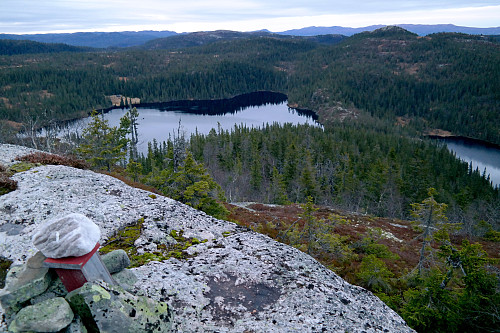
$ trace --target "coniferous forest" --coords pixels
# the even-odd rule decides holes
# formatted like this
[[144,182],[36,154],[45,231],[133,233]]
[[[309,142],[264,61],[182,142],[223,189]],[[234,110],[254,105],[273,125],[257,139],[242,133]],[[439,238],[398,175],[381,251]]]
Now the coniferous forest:
[[[309,253],[348,280],[372,290],[419,332],[495,331],[499,326],[498,260],[490,258],[475,240],[497,245],[500,238],[500,189],[493,187],[486,173],[459,160],[444,147],[427,138],[426,134],[440,131],[500,144],[500,43],[486,36],[444,33],[421,37],[400,28],[391,27],[343,38],[337,36],[309,38],[258,35],[201,44],[195,41],[151,41],[145,47],[99,50],[26,42],[0,41],[0,142],[20,143],[15,131],[25,131],[24,143],[49,150],[67,149],[85,159],[96,169],[102,169],[221,218],[230,218],[238,223],[253,227],[249,222],[237,218],[227,203],[250,201],[287,207],[300,211],[295,221],[270,221],[253,228]],[[287,95],[290,106],[315,112],[322,126],[269,124],[259,129],[237,126],[230,130],[214,129],[208,134],[196,134],[188,138],[179,132],[166,142],[150,142],[147,154],[138,154],[136,149],[139,112],[128,103],[128,98],[139,98],[142,104],[177,100],[222,99],[258,91],[272,91]],[[94,112],[91,124],[71,143],[37,137],[36,130],[44,126],[89,115],[93,110],[111,108],[110,95],[123,95],[121,106],[131,109],[118,128],[112,128]],[[405,244],[395,253],[382,238],[383,231],[371,228],[363,234],[345,233],[350,218],[337,213],[319,217],[318,206],[357,215],[361,220],[391,219],[393,225],[412,222],[415,228],[411,232],[422,247],[404,258],[410,245]]]
[[117,94],[138,98],[145,103],[184,99],[219,99],[260,90],[278,91],[287,94],[291,105],[316,111],[324,121],[335,117],[340,103],[346,110],[361,110],[376,117],[395,122],[398,117],[408,118],[418,130],[439,128],[457,134],[476,138],[500,144],[500,135],[497,123],[500,95],[500,44],[486,37],[447,33],[421,37],[400,28],[393,28],[358,34],[344,39],[333,45],[326,45],[306,39],[294,38],[253,37],[215,42],[198,47],[148,50],[128,49],[88,52],[56,52],[61,49],[56,43],[50,54],[45,47],[30,45],[28,54],[23,43],[13,50],[12,41],[2,41],[0,45],[10,45],[10,54],[21,53],[25,54],[0,56],[0,95],[0,118],[19,122],[23,118],[39,116],[44,111],[59,119],[71,119],[111,105],[106,96]]

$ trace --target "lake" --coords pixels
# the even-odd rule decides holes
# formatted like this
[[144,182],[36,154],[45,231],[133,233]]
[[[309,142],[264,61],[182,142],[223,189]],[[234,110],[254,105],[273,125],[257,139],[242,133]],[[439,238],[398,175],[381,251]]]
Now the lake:
[[456,156],[462,160],[472,164],[474,169],[478,168],[481,173],[481,175],[486,167],[486,174],[489,174],[494,187],[495,186],[500,186],[500,149],[492,145],[487,145],[475,140],[465,139],[467,138],[450,137],[452,138],[439,138],[438,140],[446,144],[448,149],[456,154]]
[[[288,107],[286,95],[278,93],[266,92],[258,92],[237,96],[231,99],[190,101],[175,101],[163,103],[157,103],[146,106],[137,107],[139,114],[138,122],[139,152],[147,153],[147,144],[155,139],[159,142],[165,141],[175,133],[177,137],[178,126],[188,139],[194,133],[208,134],[212,128],[230,131],[236,125],[258,128],[266,124],[278,123],[283,124],[287,123],[296,124],[309,124],[315,126],[320,126],[315,119],[315,114],[309,111],[296,110]],[[102,115],[113,126],[119,126],[119,120],[126,113],[128,109],[112,109]],[[70,126],[75,130],[82,129],[91,119],[86,118],[75,122]]]

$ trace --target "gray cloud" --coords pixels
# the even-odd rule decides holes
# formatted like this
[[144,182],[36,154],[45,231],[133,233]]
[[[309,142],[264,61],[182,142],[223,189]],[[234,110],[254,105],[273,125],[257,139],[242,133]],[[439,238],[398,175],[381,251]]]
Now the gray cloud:
[[[0,33],[21,33],[26,32],[64,30],[73,31],[122,29],[126,26],[136,27],[157,25],[161,29],[161,27],[189,22],[195,22],[201,26],[204,23],[213,25],[219,22],[259,20],[324,15],[360,15],[406,11],[427,10],[489,6],[500,6],[498,0],[475,1],[449,0],[434,1],[358,0],[347,1],[333,0],[281,0],[277,1],[251,0],[146,0],[42,0],[38,1],[26,0],[2,0],[2,9],[0,13]],[[384,24],[382,16],[380,23]]]

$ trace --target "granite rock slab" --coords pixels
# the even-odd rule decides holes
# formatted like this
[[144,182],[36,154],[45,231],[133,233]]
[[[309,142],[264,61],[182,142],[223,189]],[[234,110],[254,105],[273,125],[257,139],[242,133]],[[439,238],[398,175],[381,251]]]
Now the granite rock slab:
[[[93,220],[101,230],[101,244],[123,227],[143,221],[141,235],[136,242],[138,253],[144,253],[163,244],[172,230],[184,230],[184,236],[208,241],[187,248],[190,258],[184,260],[171,259],[161,262],[153,261],[143,266],[131,269],[138,279],[132,291],[168,305],[173,314],[171,323],[172,331],[195,332],[322,332],[414,332],[398,315],[370,292],[348,283],[309,256],[296,249],[229,222],[216,219],[171,199],[142,190],[130,187],[118,180],[103,174],[61,166],[41,166],[12,176],[18,183],[18,189],[0,197],[0,252],[16,264],[22,264],[37,251],[30,241],[36,227],[48,219],[70,212],[81,213]],[[2,232],[1,225],[20,225],[16,232]],[[2,145],[0,145],[0,162],[2,158]],[[111,298],[113,291],[105,289]]]

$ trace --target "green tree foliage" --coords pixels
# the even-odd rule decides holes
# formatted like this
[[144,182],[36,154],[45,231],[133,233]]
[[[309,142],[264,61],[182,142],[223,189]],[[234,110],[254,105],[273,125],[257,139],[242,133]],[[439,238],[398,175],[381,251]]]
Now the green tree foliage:
[[[324,128],[302,125],[268,125],[261,129],[254,129],[236,125],[231,131],[212,131],[209,135],[195,134],[190,139],[190,149],[197,160],[202,161],[210,173],[232,201],[253,201],[267,203],[282,203],[285,195],[289,202],[305,203],[307,196],[313,196],[315,204],[335,206],[346,210],[398,218],[409,218],[410,203],[420,202],[428,197],[428,188],[432,186],[437,188],[440,194],[439,199],[453,208],[454,214],[460,213],[474,225],[481,220],[489,220],[496,230],[494,206],[499,200],[498,190],[493,189],[486,178],[477,171],[469,169],[468,164],[458,160],[443,147],[438,147],[428,142],[411,140],[404,131],[395,131],[392,125],[351,123],[347,122],[327,124]],[[456,193],[468,186],[468,195],[461,198],[460,204],[456,203]],[[476,205],[492,208],[477,210]]]
[[128,163],[127,162],[126,170],[127,174],[135,181],[139,181],[139,177],[142,173],[143,168],[142,164],[131,159],[130,159]]
[[283,205],[290,203],[286,192],[286,188],[285,184],[283,180],[283,176],[279,173],[276,167],[273,167],[271,178],[271,184],[269,193],[270,197],[269,201],[274,204]]
[[378,292],[387,292],[391,290],[389,280],[394,274],[388,269],[385,263],[374,254],[370,254],[364,257],[363,257],[357,276],[361,283],[361,285],[371,290]]
[[471,244],[465,240],[458,251],[448,244],[441,247],[440,256],[445,259],[445,264],[442,270],[437,266],[422,277],[417,287],[410,289],[404,293],[404,301],[400,312],[406,321],[419,332],[493,332],[497,330],[500,323],[500,318],[498,310],[500,305],[500,295],[497,291],[498,277],[493,273],[488,271],[488,265],[491,261],[479,244]]
[[71,46],[66,44],[60,43],[42,43],[33,41],[25,40],[18,40],[0,39],[0,55],[10,55],[8,56],[23,54],[32,54],[49,53],[72,52],[87,52],[93,50],[87,47],[83,47]]
[[148,156],[140,158],[141,169],[147,172],[148,168],[152,169],[145,177],[143,181],[147,184],[153,186],[167,196],[191,206],[217,218],[226,218],[229,213],[221,202],[226,200],[222,190],[209,174],[202,164],[196,162],[191,151],[186,151],[184,160],[177,162],[174,161],[174,153],[175,149],[173,141],[169,141],[160,148],[155,143],[150,146]]
[[226,200],[220,187],[211,177],[203,166],[195,161],[191,153],[187,152],[186,157],[176,173],[174,173],[170,181],[166,181],[170,184],[166,190],[166,194],[174,199],[178,200],[218,218],[225,218],[229,212],[216,200],[222,201]]
[[103,119],[95,110],[91,115],[92,119],[82,133],[81,141],[76,151],[93,166],[100,169],[105,169],[109,171],[115,164],[126,156],[128,142],[127,135],[129,128],[130,120],[126,114],[120,121],[120,127],[110,127],[107,120]]
[[316,255],[322,252],[325,252],[334,257],[337,262],[344,262],[353,259],[355,255],[347,243],[347,237],[338,235],[334,233],[334,229],[338,221],[337,217],[333,216],[329,219],[318,219],[314,214],[317,210],[313,204],[313,198],[309,196],[305,204],[301,205],[303,211],[300,215],[300,219],[290,226],[284,233],[284,239],[292,245],[311,255]]
[[446,213],[447,205],[436,201],[434,197],[438,192],[433,188],[429,188],[428,193],[429,197],[425,199],[420,203],[415,203],[411,204],[412,208],[411,215],[414,218],[413,223],[415,229],[422,233],[418,236],[422,238],[422,246],[420,252],[419,261],[417,266],[418,274],[421,275],[424,269],[428,269],[432,263],[434,252],[430,244],[437,235],[438,239],[448,238],[448,232],[453,228],[458,226],[447,223]]
[[226,41],[175,52],[160,50],[136,50],[100,52],[39,54],[0,56],[2,71],[0,75],[0,119],[19,121],[21,112],[31,112],[52,108],[58,119],[71,119],[82,116],[93,109],[109,107],[110,103],[105,96],[116,94],[141,98],[141,102],[157,102],[181,99],[204,99],[225,98],[244,93],[262,90],[280,91],[287,94],[291,104],[318,111],[326,120],[335,116],[338,103],[393,122],[397,116],[411,119],[410,125],[420,130],[430,127],[447,129],[455,133],[500,143],[500,134],[495,122],[500,106],[499,68],[500,58],[499,45],[483,37],[457,34],[436,34],[423,38],[399,31],[360,34],[344,39],[340,44],[327,46],[298,39],[254,38]]
[[385,259],[398,259],[398,256],[392,253],[389,249],[387,245],[379,243],[382,238],[382,231],[379,227],[374,229],[370,229],[367,235],[359,241],[352,245],[358,252],[363,253],[369,255],[373,255],[378,258]]
[[449,289],[441,288],[441,283],[444,277],[442,273],[437,270],[431,271],[418,288],[408,290],[404,294],[404,305],[400,313],[408,324],[419,332],[456,332],[458,328],[457,307],[457,303],[452,292]]
[[[330,48],[318,48],[306,54],[289,80],[289,101],[311,109],[334,110],[334,102],[341,102],[345,105],[352,105],[377,117],[395,120],[395,116],[410,117],[420,129],[427,127],[445,129],[461,135],[476,137],[496,143],[500,143],[500,133],[496,125],[490,122],[498,115],[500,83],[499,76],[500,56],[498,44],[487,41],[480,37],[461,34],[435,34],[422,38],[409,34],[402,36],[397,32],[383,37],[376,33],[357,34]],[[316,98],[320,91],[323,98]]]
[[130,121],[129,125],[130,141],[130,147],[129,158],[134,161],[136,161],[138,157],[137,144],[139,140],[138,137],[138,123],[139,113],[136,107],[132,107],[127,113],[128,117]]

